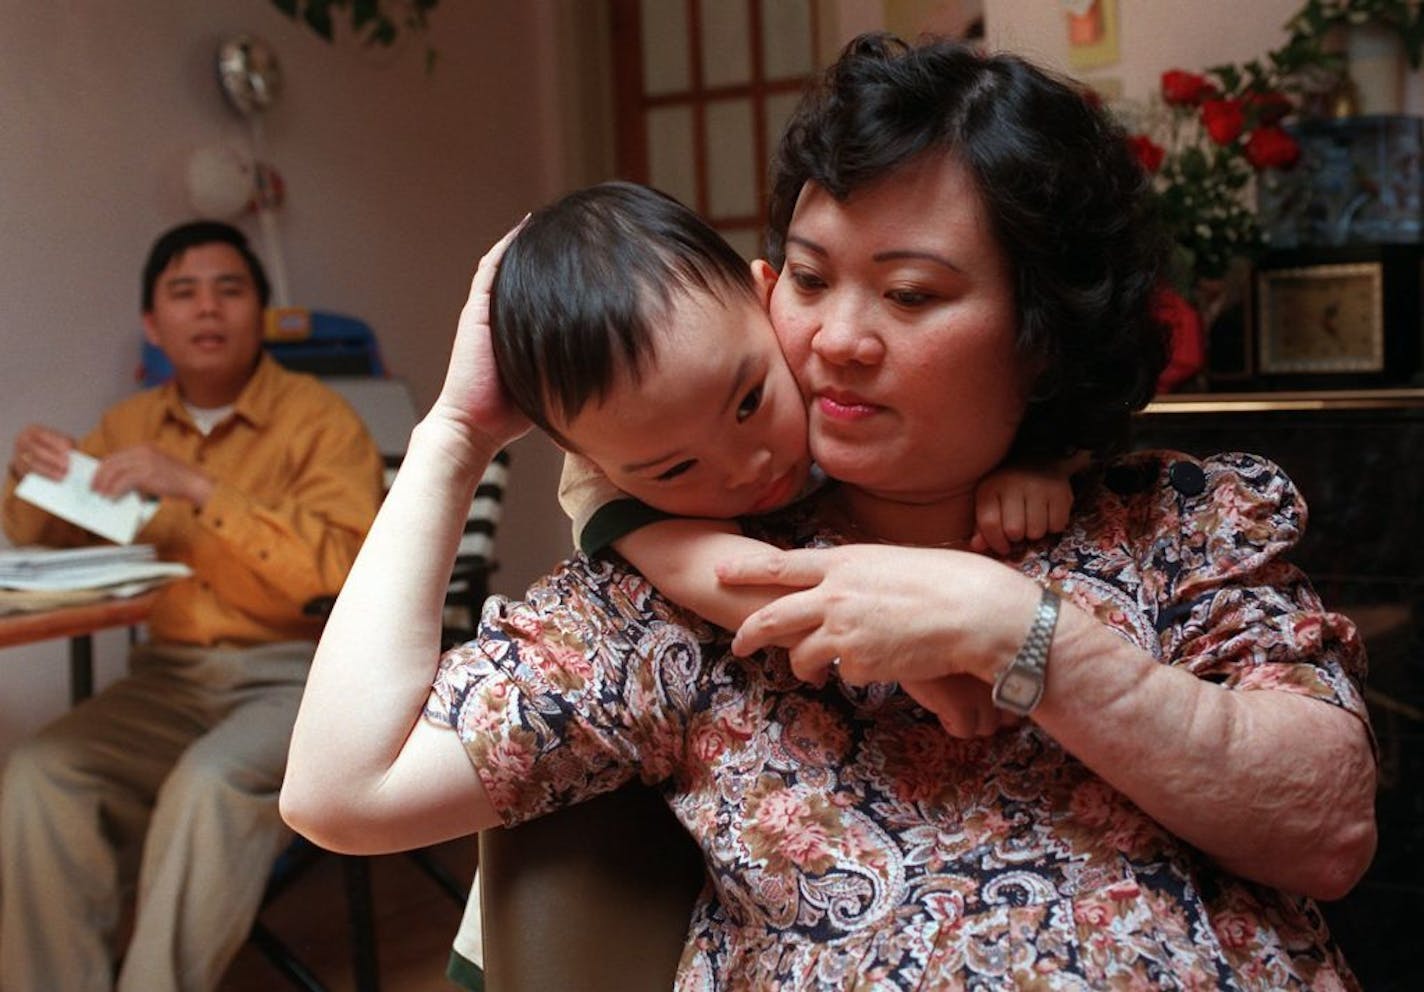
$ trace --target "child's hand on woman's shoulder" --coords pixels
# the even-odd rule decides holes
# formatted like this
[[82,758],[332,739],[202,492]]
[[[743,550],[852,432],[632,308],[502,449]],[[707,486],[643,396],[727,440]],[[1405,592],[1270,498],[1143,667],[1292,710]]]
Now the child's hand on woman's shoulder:
[[1009,555],[1014,545],[1062,532],[1066,528],[1073,502],[1071,475],[1088,462],[1086,454],[1078,455],[1043,466],[1009,465],[993,471],[980,482],[975,491],[976,528],[969,549],[981,553],[992,551],[1000,555]]

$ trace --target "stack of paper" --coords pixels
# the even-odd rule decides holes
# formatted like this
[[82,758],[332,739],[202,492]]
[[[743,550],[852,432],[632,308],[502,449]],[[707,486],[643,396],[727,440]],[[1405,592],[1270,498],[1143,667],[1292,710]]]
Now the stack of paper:
[[123,546],[103,546],[69,549],[24,548],[0,552],[0,605],[15,608],[38,608],[82,602],[108,597],[133,595],[159,584],[192,574],[184,563],[158,561],[152,545]]

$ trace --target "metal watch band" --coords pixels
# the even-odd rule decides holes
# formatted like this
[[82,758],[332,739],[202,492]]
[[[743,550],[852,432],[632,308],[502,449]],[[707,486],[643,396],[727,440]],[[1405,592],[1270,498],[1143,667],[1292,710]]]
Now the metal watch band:
[[1059,613],[1060,599],[1050,588],[1044,588],[1032,623],[1024,641],[1013,659],[997,676],[992,691],[992,700],[996,706],[1020,715],[1028,715],[1036,707],[1044,692],[1048,657]]

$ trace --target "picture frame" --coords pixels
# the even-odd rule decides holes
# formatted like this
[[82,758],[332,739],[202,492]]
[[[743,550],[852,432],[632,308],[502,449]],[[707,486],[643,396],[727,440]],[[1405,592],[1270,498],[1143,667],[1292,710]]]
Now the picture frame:
[[1347,388],[1403,384],[1419,372],[1421,347],[1421,253],[1418,245],[1354,245],[1271,252],[1257,262],[1253,280],[1254,368],[1256,378],[1269,387],[1300,388]]
[[1260,347],[1257,366],[1262,374],[1357,373],[1382,373],[1385,368],[1385,328],[1383,267],[1380,261],[1310,265],[1262,271],[1259,278]]
[[1066,22],[1069,65],[1074,71],[1099,68],[1117,63],[1120,58],[1118,16],[1118,0],[1059,0]]

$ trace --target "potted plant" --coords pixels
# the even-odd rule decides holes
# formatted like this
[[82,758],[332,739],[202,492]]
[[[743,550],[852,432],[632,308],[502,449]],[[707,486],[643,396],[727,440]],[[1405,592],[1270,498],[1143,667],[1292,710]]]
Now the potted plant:
[[[274,6],[289,17],[302,22],[328,42],[334,41],[336,21],[345,19],[363,46],[389,48],[395,44],[403,31],[423,35],[429,28],[429,16],[440,0],[271,0]],[[432,68],[435,60],[435,49],[426,47],[426,69]]]
[[1172,68],[1162,75],[1160,100],[1144,108],[1124,109],[1130,144],[1141,165],[1153,176],[1161,213],[1175,244],[1174,281],[1191,297],[1202,280],[1221,279],[1236,258],[1251,258],[1262,246],[1261,231],[1250,199],[1251,185],[1263,170],[1292,168],[1300,154],[1299,145],[1281,124],[1296,107],[1260,64],[1250,62],[1246,67],[1218,66],[1199,74]]
[[1341,106],[1335,108],[1337,113],[1397,113],[1402,108],[1405,68],[1418,69],[1424,59],[1424,7],[1416,0],[1306,0],[1304,6],[1285,24],[1290,38],[1283,50],[1300,64],[1313,63],[1335,69],[1341,76]]

